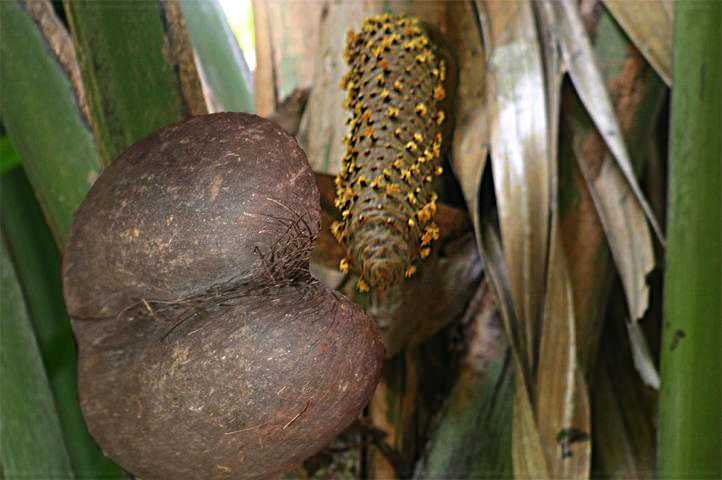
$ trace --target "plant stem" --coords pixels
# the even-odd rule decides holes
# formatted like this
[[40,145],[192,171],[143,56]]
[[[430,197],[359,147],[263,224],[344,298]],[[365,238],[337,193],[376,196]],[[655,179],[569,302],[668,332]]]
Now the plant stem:
[[659,478],[722,478],[722,473],[722,357],[722,267],[722,198],[721,169],[722,151],[721,130],[722,100],[719,87],[722,82],[722,1],[677,1],[675,8],[674,84],[672,110],[668,232],[664,337],[662,351],[662,383],[660,414]]
[[206,81],[217,104],[218,111],[231,111],[250,112],[254,111],[251,73],[239,45],[227,22],[220,3],[216,0],[208,0],[200,2],[195,0],[182,0],[181,5],[194,48],[198,53]]
[[97,143],[105,164],[109,164],[127,147],[158,129],[192,114],[206,113],[200,91],[201,87],[187,40],[187,34],[180,25],[179,10],[174,2],[118,2],[66,1],[65,6],[72,33],[84,84],[87,92]]
[[[83,112],[81,98],[62,62],[52,49],[49,35],[19,2],[0,2],[0,28],[2,35],[0,46],[0,83],[2,90],[0,97],[0,115],[8,136],[21,159],[58,245],[61,249],[70,229],[73,213],[100,172],[101,166],[99,153]],[[53,39],[62,38],[62,32],[55,30]]]

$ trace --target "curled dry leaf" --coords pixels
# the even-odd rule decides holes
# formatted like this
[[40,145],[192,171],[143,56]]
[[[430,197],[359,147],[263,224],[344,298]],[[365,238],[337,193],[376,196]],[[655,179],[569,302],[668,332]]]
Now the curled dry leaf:
[[[627,181],[607,148],[601,134],[593,131],[592,122],[579,103],[569,103],[566,107],[566,123],[571,139],[571,154],[575,156],[602,226],[626,295],[631,323],[642,317],[647,308],[649,292],[646,277],[655,266],[651,234],[642,209],[633,196]],[[603,14],[597,28],[597,41],[620,46],[615,49],[599,48],[597,54],[605,68],[602,72],[606,80],[605,88],[609,89],[622,134],[627,138],[650,138],[665,88],[607,13]],[[642,334],[631,336],[640,373],[649,385],[658,385],[659,380]],[[646,154],[642,147],[632,143],[632,158],[638,163]],[[636,331],[637,327],[630,326],[630,334]]]
[[454,22],[448,33],[449,41],[457,53],[458,77],[454,117],[455,124],[452,144],[451,166],[459,183],[467,205],[477,238],[479,237],[479,191],[489,149],[489,125],[487,116],[485,79],[486,73],[486,64],[481,32],[476,18],[477,14],[473,4],[466,2],[450,2],[448,6],[450,21]]
[[515,475],[524,478],[550,479],[550,470],[546,460],[535,418],[530,395],[530,382],[527,370],[519,353],[520,336],[518,331],[519,323],[516,319],[506,266],[498,234],[490,219],[482,216],[481,225],[481,253],[485,263],[486,273],[496,295],[505,333],[510,345],[512,361],[515,371],[514,379],[515,391],[513,404],[512,437],[512,462]]
[[253,0],[256,29],[256,46],[257,60],[255,92],[256,98],[256,107],[260,115],[268,116],[276,110],[277,106],[292,94],[294,90],[310,88],[313,83],[316,53],[319,43],[319,22],[327,6],[324,2],[312,0],[297,0],[290,2],[282,2],[263,0]]
[[549,208],[548,127],[543,66],[530,2],[489,1],[484,3],[482,20],[489,50],[487,72],[489,126],[491,134],[491,155],[502,240],[516,316],[523,325],[523,349],[520,353],[530,368],[536,359],[536,341],[542,314],[544,279],[546,264]]
[[[482,250],[488,274],[495,288],[516,372],[515,379],[516,389],[512,430],[512,460],[515,475],[549,478],[550,473],[537,426],[529,386],[535,355],[534,339],[541,313],[542,290],[547,248],[546,242],[549,199],[547,177],[547,123],[543,74],[530,4],[525,2],[478,2],[488,53],[487,77],[492,163],[504,250],[500,246],[493,227],[486,225],[482,233]],[[536,156],[534,163],[526,161]]]
[[588,478],[591,470],[591,410],[582,357],[579,352],[586,344],[599,342],[597,338],[580,338],[580,330],[584,335],[591,330],[585,324],[591,319],[577,317],[574,286],[571,276],[572,268],[569,264],[563,241],[559,208],[559,175],[558,142],[561,105],[561,82],[563,71],[558,44],[558,37],[552,21],[553,13],[549,2],[535,3],[539,21],[540,35],[544,53],[549,121],[549,146],[551,201],[551,241],[547,272],[547,286],[543,325],[541,334],[537,384],[537,415],[540,420],[539,426],[546,453],[554,476],[565,478]]
[[[489,70],[492,163],[506,260],[517,276],[510,275],[511,291],[517,281],[515,301],[522,324],[515,332],[524,332],[528,375],[535,371],[535,395],[531,397],[523,375],[517,375],[517,397],[514,420],[514,466],[516,475],[588,477],[591,459],[589,401],[583,375],[578,362],[575,316],[572,290],[556,220],[557,203],[556,199],[557,177],[556,156],[561,69],[557,55],[554,30],[546,20],[550,15],[545,6],[537,6],[546,62],[542,62],[541,51],[530,4],[518,3],[511,9],[508,3],[486,2],[485,25],[491,52]],[[551,231],[552,247],[547,258],[547,236]],[[546,299],[544,290],[533,290],[537,285],[546,285]],[[507,332],[513,336],[514,330],[508,325]],[[529,459],[542,452],[543,458]],[[540,283],[530,285],[531,278]],[[550,212],[554,221],[549,224]]]
[[539,40],[541,45],[545,78],[548,126],[548,153],[551,176],[550,186],[552,211],[557,212],[558,190],[557,174],[558,166],[558,143],[561,101],[561,91],[562,77],[566,71],[561,58],[558,35],[553,23],[553,14],[552,7],[549,2],[534,2],[533,5],[537,20],[537,25],[539,29]]
[[591,412],[586,384],[577,353],[578,347],[573,292],[558,225],[554,217],[548,273],[547,290],[536,383],[537,415],[540,434],[553,478],[589,478],[591,463]]
[[637,181],[621,128],[595,57],[589,37],[585,30],[578,8],[571,0],[561,0],[557,2],[552,2],[555,20],[558,28],[563,56],[571,78],[581,99],[613,156],[635,199],[639,204],[661,243],[664,244],[664,235]]
[[631,322],[628,326],[631,340],[635,348],[635,365],[646,384],[659,388],[659,377],[649,352],[645,337],[636,323],[642,316],[647,307],[649,290],[645,277],[654,268],[654,260],[650,236],[638,235],[639,229],[646,226],[642,212],[627,194],[626,183],[617,169],[610,166],[612,160],[608,157],[597,176],[592,176],[589,168],[584,165],[584,160],[580,161],[588,188],[602,224],[624,288],[629,308],[632,313]]
[[629,36],[636,46],[668,86],[672,86],[672,57],[673,21],[671,9],[666,8],[666,0],[646,0],[642,7],[641,3],[622,0],[604,0],[605,6]]

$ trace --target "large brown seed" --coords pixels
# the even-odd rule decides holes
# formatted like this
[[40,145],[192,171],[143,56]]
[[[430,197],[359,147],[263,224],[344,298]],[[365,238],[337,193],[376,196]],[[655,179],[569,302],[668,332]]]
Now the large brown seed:
[[130,147],[101,175],[77,213],[64,259],[63,274],[66,301],[79,347],[79,384],[81,404],[89,429],[105,452],[130,472],[145,479],[265,478],[288,469],[315,453],[358,416],[378,381],[384,351],[376,326],[351,302],[320,284],[309,275],[308,256],[319,229],[319,195],[304,153],[293,139],[273,123],[253,115],[228,113],[195,117],[163,129]]

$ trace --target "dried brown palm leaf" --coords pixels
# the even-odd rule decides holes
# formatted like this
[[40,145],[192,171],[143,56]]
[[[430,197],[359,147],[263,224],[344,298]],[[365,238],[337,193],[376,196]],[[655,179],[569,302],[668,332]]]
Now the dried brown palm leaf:
[[594,441],[596,446],[597,464],[595,474],[603,473],[603,478],[626,479],[653,479],[655,461],[654,438],[655,434],[651,418],[646,410],[644,397],[640,399],[638,390],[624,390],[623,386],[628,387],[629,378],[621,378],[635,375],[629,364],[612,372],[602,367],[595,377],[594,402]]
[[629,337],[633,341],[637,369],[649,385],[658,385],[659,379],[644,338],[635,322],[639,319],[647,308],[648,292],[646,277],[654,266],[652,241],[645,215],[662,240],[660,230],[636,183],[633,161],[626,147],[625,136],[632,128],[636,128],[636,114],[649,108],[651,117],[645,125],[653,125],[660,97],[649,90],[655,87],[645,70],[646,64],[637,51],[631,48],[608,16],[603,15],[597,27],[598,55],[603,69],[599,68],[588,35],[584,30],[577,7],[567,2],[553,3],[554,19],[560,23],[560,41],[570,75],[583,104],[597,128],[598,135],[574,142],[572,148],[588,186],[624,287],[630,311]]
[[664,244],[664,235],[637,181],[629,154],[623,137],[621,128],[599,68],[589,37],[586,31],[577,5],[570,0],[552,2],[556,23],[558,27],[561,48],[567,69],[581,99],[613,156],[636,201],[643,211],[661,243]]
[[[511,432],[514,391],[514,375],[493,299],[494,295],[487,283],[483,281],[481,288],[470,302],[465,315],[473,316],[465,333],[468,350],[461,362],[459,377],[449,397],[415,473],[415,478],[499,478],[511,475]],[[458,77],[454,118],[455,126],[452,144],[451,166],[461,188],[476,235],[477,242],[481,242],[480,225],[480,192],[483,174],[489,151],[489,128],[486,105],[486,65],[484,47],[478,17],[478,5],[468,2],[447,2],[447,9],[450,25],[446,34],[452,49],[457,53]]]
[[512,463],[515,476],[523,478],[551,479],[550,469],[547,463],[532,405],[530,383],[527,370],[519,353],[520,336],[518,331],[519,323],[516,318],[505,260],[498,233],[492,222],[492,219],[485,216],[481,221],[481,250],[485,263],[487,274],[496,296],[504,330],[509,341],[512,361],[515,371],[514,379],[515,389],[513,404],[512,431]]
[[586,383],[579,359],[573,292],[565,255],[557,222],[553,220],[551,247],[547,283],[547,290],[536,383],[537,415],[540,434],[553,478],[589,478],[591,463],[591,411]]
[[473,4],[466,2],[450,2],[448,8],[450,21],[453,22],[448,33],[449,40],[457,54],[458,76],[454,117],[455,124],[452,145],[451,165],[463,193],[477,237],[479,237],[479,191],[489,150],[489,127],[486,104],[486,65],[484,47],[481,38],[482,34],[477,21],[477,13]]
[[552,22],[553,14],[550,3],[535,3],[541,42],[544,54],[548,124],[551,197],[550,204],[551,213],[550,246],[547,270],[547,287],[536,382],[537,414],[540,432],[547,457],[552,468],[553,476],[564,478],[588,478],[591,470],[591,409],[580,348],[588,340],[579,336],[582,319],[577,318],[571,270],[564,247],[559,213],[559,175],[558,140],[562,76],[564,72],[559,52],[557,34]]
[[[517,371],[517,392],[513,430],[515,475],[589,477],[591,459],[589,401],[583,374],[578,361],[576,331],[572,289],[556,222],[557,208],[557,139],[561,73],[554,31],[550,23],[542,21],[551,15],[544,5],[537,5],[542,45],[539,39],[531,5],[520,2],[512,6],[508,3],[485,2],[484,22],[488,48],[492,49],[488,71],[492,162],[505,258],[511,272],[509,280],[516,311],[521,323],[515,329],[507,322],[507,330],[523,371]],[[531,392],[525,378],[532,378],[535,386]],[[514,334],[522,336],[521,349],[514,339]],[[547,251],[549,234],[552,239],[552,250]],[[530,461],[541,449],[543,456]]]
[[255,91],[257,109],[259,114],[267,116],[274,112],[278,105],[291,96],[294,90],[310,88],[313,80],[314,61],[318,44],[318,26],[323,8],[323,2],[311,0],[298,0],[291,2],[280,2],[265,0],[253,0],[256,29],[256,43],[257,61]]
[[254,74],[254,102],[256,113],[262,116],[271,115],[276,109],[278,100],[275,90],[274,70],[273,65],[272,42],[268,3],[264,0],[253,0],[255,50],[257,65]]
[[658,400],[656,391],[644,385],[633,369],[633,351],[627,332],[619,318],[625,316],[626,307],[622,294],[612,294],[607,328],[601,338],[601,354],[593,376],[595,384],[593,401],[595,405],[593,419],[596,463],[594,475],[617,479],[653,479],[656,460],[655,446],[656,442],[655,420]]
[[[659,388],[659,376],[649,353],[645,338],[637,323],[647,309],[649,288],[646,282],[646,277],[654,267],[654,256],[650,237],[634,234],[645,224],[643,214],[627,195],[626,183],[619,171],[612,164],[612,160],[607,156],[599,171],[595,175],[583,160],[580,165],[598,212],[627,297],[630,310],[630,321],[628,325],[630,339],[635,347],[635,366],[646,383]],[[577,158],[583,158],[584,154],[580,153]]]
[[549,209],[550,196],[548,150],[548,124],[543,66],[531,4],[527,2],[488,1],[482,4],[482,19],[488,52],[487,78],[489,127],[491,134],[491,156],[502,241],[516,317],[522,324],[522,341],[520,353],[526,368],[532,368],[536,358],[537,342],[543,308],[544,283],[548,247]]
[[604,0],[604,4],[612,15],[623,28],[632,41],[668,86],[672,86],[672,52],[673,22],[671,9],[666,8],[666,0],[648,0],[643,3],[620,0]]

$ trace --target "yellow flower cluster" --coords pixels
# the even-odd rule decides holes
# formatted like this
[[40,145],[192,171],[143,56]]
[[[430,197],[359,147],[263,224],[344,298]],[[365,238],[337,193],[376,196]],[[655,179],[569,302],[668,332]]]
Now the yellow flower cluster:
[[446,66],[419,21],[415,18],[384,14],[369,18],[363,23],[360,33],[348,32],[345,57],[350,69],[340,85],[348,92],[344,105],[351,113],[347,121],[349,132],[344,139],[346,149],[342,171],[336,179],[337,194],[336,206],[341,211],[342,221],[333,223],[332,234],[346,249],[347,254],[338,267],[344,272],[353,271],[359,274],[358,290],[365,291],[374,288],[383,289],[405,277],[411,277],[417,269],[416,260],[430,256],[432,241],[439,238],[439,230],[433,220],[436,213],[438,196],[433,190],[433,178],[443,173],[441,162],[442,134],[440,128],[446,117],[440,105],[445,98]]

